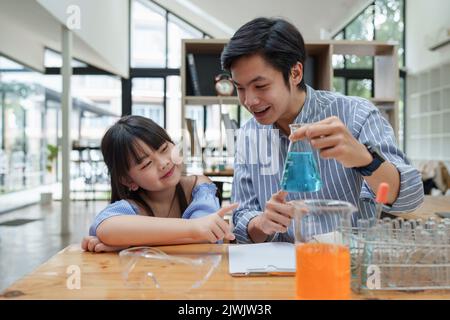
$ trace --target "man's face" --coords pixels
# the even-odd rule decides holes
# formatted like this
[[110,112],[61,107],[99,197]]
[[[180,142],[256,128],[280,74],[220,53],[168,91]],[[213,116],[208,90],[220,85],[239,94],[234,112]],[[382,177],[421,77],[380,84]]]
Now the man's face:
[[241,57],[232,64],[231,71],[232,78],[237,88],[239,100],[255,118],[260,124],[267,125],[273,124],[286,114],[289,108],[291,100],[291,93],[295,86],[289,91],[284,81],[282,73],[274,68],[269,64],[259,55],[254,55]]

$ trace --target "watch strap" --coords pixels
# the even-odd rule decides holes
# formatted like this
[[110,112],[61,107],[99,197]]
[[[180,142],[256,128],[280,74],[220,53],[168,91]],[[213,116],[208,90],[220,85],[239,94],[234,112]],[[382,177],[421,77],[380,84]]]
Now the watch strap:
[[372,156],[373,158],[372,162],[367,165],[368,166],[359,167],[355,167],[354,169],[364,176],[370,176],[374,173],[373,172],[377,170],[385,160],[384,158],[377,149],[370,145],[364,144],[369,152]]

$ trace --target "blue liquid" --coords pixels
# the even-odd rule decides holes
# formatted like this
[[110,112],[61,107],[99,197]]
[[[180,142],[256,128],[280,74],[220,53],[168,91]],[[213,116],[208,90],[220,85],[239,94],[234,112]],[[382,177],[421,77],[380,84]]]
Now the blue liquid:
[[291,192],[314,192],[320,190],[322,186],[322,183],[316,162],[313,156],[312,152],[289,152],[287,156],[286,162],[281,184],[283,190]]

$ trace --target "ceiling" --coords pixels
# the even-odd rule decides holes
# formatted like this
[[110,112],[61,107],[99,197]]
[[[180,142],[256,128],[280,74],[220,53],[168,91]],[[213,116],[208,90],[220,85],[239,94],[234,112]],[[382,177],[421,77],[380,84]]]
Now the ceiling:
[[240,26],[258,16],[275,17],[283,17],[295,24],[306,40],[328,39],[349,22],[372,1],[363,0],[241,0],[154,0],[159,4],[216,38],[229,38]]
[[73,57],[97,67],[128,78],[128,3],[124,0],[98,0],[94,1],[86,0],[0,0],[0,54],[26,66],[41,72],[45,71],[44,64],[44,57],[45,47],[61,53],[62,26],[71,14],[66,10],[69,4],[77,5],[80,9],[81,27],[73,29]]

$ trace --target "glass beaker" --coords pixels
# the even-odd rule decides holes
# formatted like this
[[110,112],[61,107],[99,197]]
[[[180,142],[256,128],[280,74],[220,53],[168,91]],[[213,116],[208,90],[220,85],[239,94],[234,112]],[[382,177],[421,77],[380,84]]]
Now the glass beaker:
[[296,249],[296,299],[331,300],[341,300],[350,298],[351,286],[351,265],[348,233],[343,231],[351,228],[351,216],[357,210],[351,203],[335,200],[308,200],[304,201],[293,201],[294,209],[294,230]]
[[[322,188],[322,183],[318,166],[317,151],[313,149],[308,139],[304,139],[293,142],[291,141],[289,145],[284,168],[281,184],[281,189],[290,192],[316,192]],[[296,123],[298,124],[290,124],[291,134],[299,128],[308,124]]]

